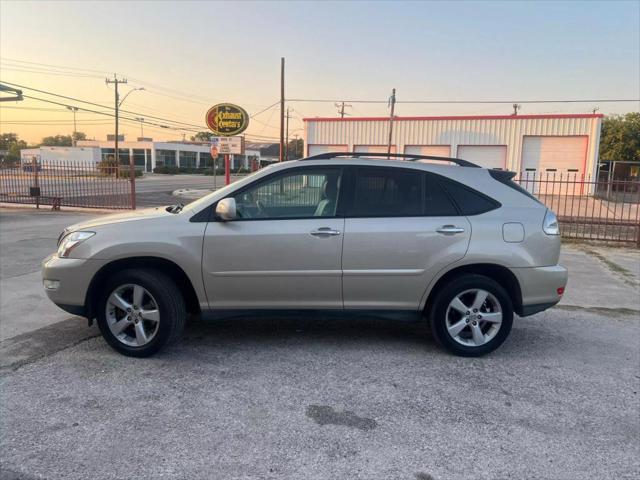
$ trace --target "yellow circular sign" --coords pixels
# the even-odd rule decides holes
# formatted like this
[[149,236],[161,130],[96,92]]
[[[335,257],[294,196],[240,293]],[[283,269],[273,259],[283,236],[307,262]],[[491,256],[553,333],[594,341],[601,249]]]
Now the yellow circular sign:
[[244,109],[236,105],[228,103],[221,103],[210,108],[207,112],[205,117],[208,128],[217,136],[232,136],[237,135],[245,131],[249,123],[249,115]]

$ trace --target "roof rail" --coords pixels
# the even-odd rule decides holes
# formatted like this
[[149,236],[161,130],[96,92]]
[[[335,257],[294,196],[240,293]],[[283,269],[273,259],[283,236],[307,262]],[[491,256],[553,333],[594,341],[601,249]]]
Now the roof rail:
[[431,160],[454,163],[460,166],[467,167],[482,168],[478,165],[463,159],[448,157],[422,155],[389,153],[391,154],[383,153],[351,152],[327,152],[300,159],[301,161],[312,160],[332,159],[339,157],[377,157],[389,159],[396,158],[408,161]]

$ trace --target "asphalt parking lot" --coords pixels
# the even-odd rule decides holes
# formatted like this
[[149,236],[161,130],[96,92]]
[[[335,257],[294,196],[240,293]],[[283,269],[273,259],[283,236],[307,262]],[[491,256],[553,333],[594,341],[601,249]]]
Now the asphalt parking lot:
[[[82,319],[72,318],[44,302],[36,271],[45,249],[52,250],[62,221],[81,214],[39,214],[0,210],[2,294],[0,298],[0,428],[0,478],[28,479],[242,479],[255,478],[356,479],[518,479],[637,478],[640,468],[640,254],[635,250],[567,244],[561,258],[572,274],[565,300],[555,309],[515,322],[511,336],[499,350],[481,359],[456,358],[439,350],[425,328],[370,319],[354,320],[289,318],[249,319],[189,323],[183,341],[150,359],[134,360],[113,352]],[[41,309],[36,319],[31,304]]]

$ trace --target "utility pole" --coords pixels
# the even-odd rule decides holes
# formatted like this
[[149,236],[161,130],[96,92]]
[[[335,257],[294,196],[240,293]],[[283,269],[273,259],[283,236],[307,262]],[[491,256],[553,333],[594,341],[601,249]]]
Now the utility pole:
[[281,56],[281,75],[280,110],[280,148],[279,161],[282,162],[284,158],[284,119],[285,87],[284,82],[285,62],[285,58]]
[[289,114],[289,107],[287,107],[286,112],[286,141],[285,146],[286,144],[285,151],[285,161],[289,161],[289,118],[291,118]]
[[341,118],[344,118],[345,115],[350,115],[346,113],[345,112],[345,107],[353,108],[351,107],[353,106],[349,104],[345,104],[344,100],[340,103],[334,103],[334,104],[338,109],[339,107],[339,113]]
[[297,147],[298,143],[298,136],[300,136],[296,133],[297,134],[294,134],[295,141],[294,148],[294,154],[295,158],[299,158],[298,155],[298,151]]
[[513,114],[515,117],[518,113],[518,110],[521,109],[521,105],[516,103],[514,103],[513,106],[514,112],[513,110]]
[[77,112],[79,108],[77,107],[71,106],[67,106],[66,108],[71,111],[73,112],[74,132],[73,130],[72,145],[75,147],[77,144],[76,135],[77,137],[76,117],[76,112]]
[[[117,170],[118,172],[120,167],[119,154],[119,109],[120,103],[118,89],[118,84],[127,84],[127,79],[118,79],[115,73],[112,81],[108,77],[105,81],[107,85],[113,83],[115,87],[115,141],[115,161]],[[135,185],[135,166],[133,156],[130,155],[129,161],[130,165],[131,197],[132,209],[136,210]]]
[[391,109],[390,111],[389,126],[389,133],[387,153],[389,159],[390,158],[391,150],[392,139],[393,127],[393,122],[394,114],[396,99],[396,90],[394,87],[392,90],[392,94],[389,100],[389,104]]

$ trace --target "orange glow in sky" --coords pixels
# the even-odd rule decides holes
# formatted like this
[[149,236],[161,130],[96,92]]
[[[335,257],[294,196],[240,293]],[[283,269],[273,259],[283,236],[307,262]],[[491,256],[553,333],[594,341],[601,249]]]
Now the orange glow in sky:
[[[280,84],[280,57],[286,57],[286,95],[288,99],[376,100],[380,103],[350,103],[345,112],[354,116],[388,116],[387,100],[392,88],[397,88],[397,100],[595,99],[640,97],[640,5],[636,2],[586,2],[576,9],[574,3],[444,2],[351,2],[19,2],[1,0],[0,7],[0,80],[105,105],[97,107],[24,89],[25,94],[102,111],[114,106],[113,85],[104,84],[107,76],[127,77],[128,84],[122,86],[121,97],[134,88],[145,88],[131,93],[123,104],[122,132],[131,140],[141,135],[138,117],[145,117],[144,135],[160,140],[189,138],[195,132],[164,128],[151,124],[194,125],[206,130],[204,116],[209,107],[220,102],[237,103],[254,116],[246,135],[254,140],[277,141],[279,134],[279,105]],[[73,132],[73,113],[63,106],[28,99],[18,103],[0,103],[0,132],[15,132],[32,144],[46,136]],[[511,104],[397,104],[396,115],[509,114],[512,110]],[[607,104],[524,104],[519,113],[590,112],[597,107],[602,114],[640,110],[638,102]],[[290,137],[303,135],[303,117],[338,115],[334,103],[291,101]],[[78,130],[100,140],[114,131],[112,118],[85,111],[77,111]]]

